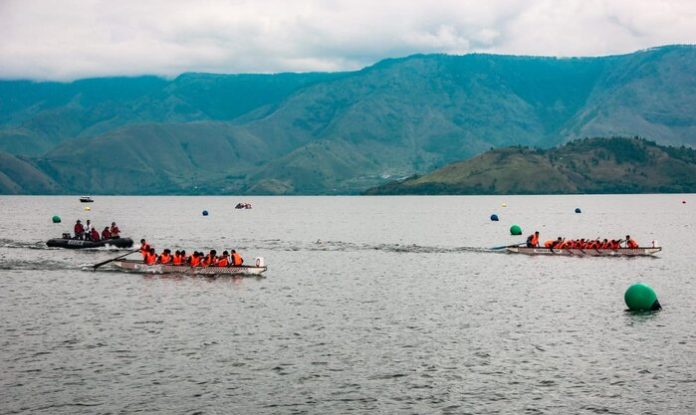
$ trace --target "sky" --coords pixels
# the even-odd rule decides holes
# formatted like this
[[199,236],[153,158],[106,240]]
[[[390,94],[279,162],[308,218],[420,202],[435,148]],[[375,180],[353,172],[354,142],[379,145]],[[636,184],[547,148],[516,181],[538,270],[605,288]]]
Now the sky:
[[696,0],[686,0],[319,0],[0,0],[0,79],[69,80],[89,77],[151,74],[170,77],[186,72],[237,73],[260,73],[355,70],[373,64],[382,59],[421,53],[464,54],[474,52],[552,56],[596,56],[625,53],[667,44],[696,44]]

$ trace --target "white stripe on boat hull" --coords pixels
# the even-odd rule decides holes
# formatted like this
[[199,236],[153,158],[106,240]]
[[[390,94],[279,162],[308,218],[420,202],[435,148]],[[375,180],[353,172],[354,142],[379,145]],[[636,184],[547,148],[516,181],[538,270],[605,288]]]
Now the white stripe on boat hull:
[[161,265],[163,264],[149,265],[145,264],[141,261],[127,260],[119,260],[112,263],[117,267],[127,271],[143,273],[165,274],[170,273],[182,274],[199,275],[260,275],[267,270],[267,267],[246,266],[232,267],[193,267],[178,265]]
[[661,251],[662,247],[643,247],[632,249],[633,248],[607,249],[561,249],[539,248],[517,247],[508,247],[507,250],[510,253],[516,253],[530,255],[549,255],[572,256],[649,256]]

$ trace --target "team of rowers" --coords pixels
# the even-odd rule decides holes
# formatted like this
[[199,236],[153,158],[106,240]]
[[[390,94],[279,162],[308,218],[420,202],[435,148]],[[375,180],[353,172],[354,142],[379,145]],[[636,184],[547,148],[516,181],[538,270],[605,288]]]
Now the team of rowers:
[[183,250],[177,250],[173,255],[170,249],[164,249],[161,254],[157,255],[155,249],[148,244],[145,239],[141,239],[141,245],[140,252],[143,258],[143,262],[148,265],[153,265],[158,264],[179,266],[202,267],[235,267],[242,266],[244,261],[240,255],[233,249],[229,251],[223,251],[221,255],[217,255],[217,250],[212,250],[206,255],[202,252],[195,251],[190,256]]
[[90,219],[86,220],[86,224],[83,226],[79,218],[74,226],[74,232],[75,236],[74,239],[95,241],[120,238],[120,230],[114,221],[111,223],[111,227],[105,227],[100,236],[100,234],[96,227],[92,225]]
[[[634,249],[639,247],[638,243],[628,235],[626,235],[625,239],[616,240],[612,239],[612,240],[605,239],[601,240],[598,238],[594,240],[588,239],[574,239],[566,240],[565,238],[559,237],[555,240],[547,240],[544,244],[544,248],[557,249],[612,249],[614,250],[624,248]],[[539,247],[539,233],[538,231],[528,237],[526,243],[526,247]],[[621,245],[625,242],[624,246]]]

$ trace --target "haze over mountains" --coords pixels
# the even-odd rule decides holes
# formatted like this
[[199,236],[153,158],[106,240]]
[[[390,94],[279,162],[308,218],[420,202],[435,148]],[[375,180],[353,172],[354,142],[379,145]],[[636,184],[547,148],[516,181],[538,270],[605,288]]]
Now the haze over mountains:
[[643,136],[662,144],[695,146],[696,140],[696,46],[669,46],[618,56],[567,59],[473,54],[464,56],[420,55],[386,60],[357,72],[260,75],[185,74],[171,81],[154,77],[89,79],[70,83],[38,83],[26,81],[0,81],[0,193],[184,194],[316,194],[357,193],[391,179],[429,171],[454,161],[468,158],[498,146],[524,145],[548,148],[583,136]]

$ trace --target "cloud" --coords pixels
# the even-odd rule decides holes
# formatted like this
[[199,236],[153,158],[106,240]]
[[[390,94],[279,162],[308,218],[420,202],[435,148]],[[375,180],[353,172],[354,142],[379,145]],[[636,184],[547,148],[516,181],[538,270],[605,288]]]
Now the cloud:
[[483,52],[565,56],[580,56],[622,53],[664,44],[696,42],[696,4],[690,0],[565,0],[488,0],[484,2],[469,0],[409,1],[321,0],[202,0],[198,1],[168,0],[57,0],[1,0],[0,8],[0,78],[20,78],[65,80],[97,76],[154,74],[172,76],[191,71],[222,73],[300,71],[332,71],[358,69],[384,58],[419,53],[454,53]]

